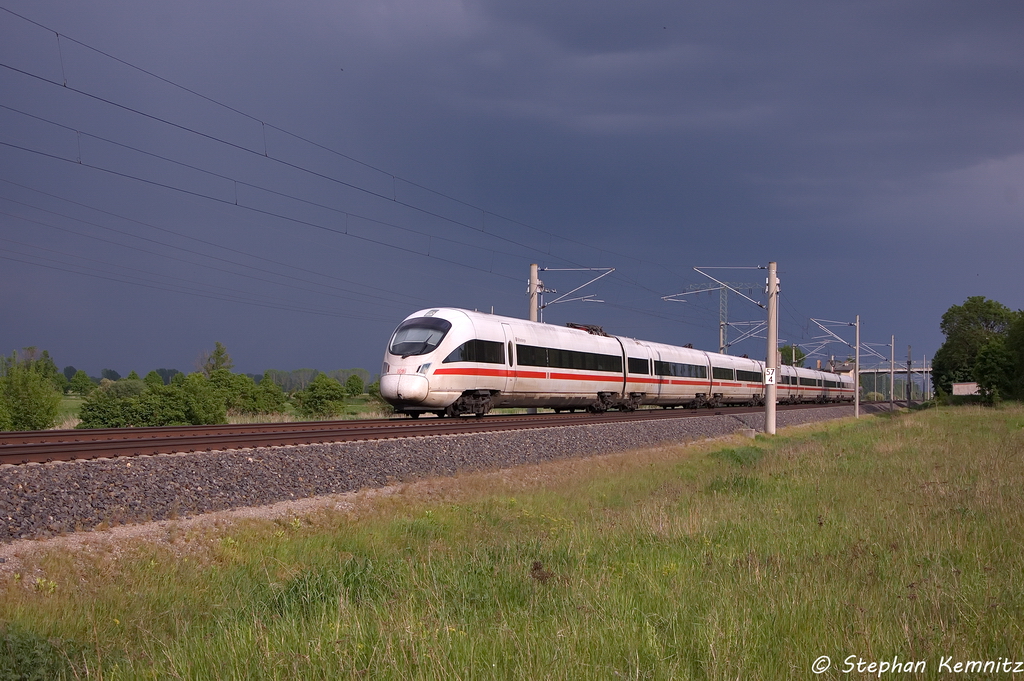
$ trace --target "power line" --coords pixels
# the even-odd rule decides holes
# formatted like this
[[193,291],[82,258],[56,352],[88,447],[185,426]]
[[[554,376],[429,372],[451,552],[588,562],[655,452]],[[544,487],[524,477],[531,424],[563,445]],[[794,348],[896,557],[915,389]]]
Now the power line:
[[[153,243],[157,245],[244,268],[265,272],[253,266],[206,254],[129,233],[82,219],[4,197],[0,197],[0,200],[6,201],[85,224]],[[145,249],[71,229],[9,213],[0,211],[0,215],[6,215],[10,217],[57,230],[79,235],[83,237],[190,265],[196,265],[209,269],[215,269],[208,265],[172,256],[159,252]],[[349,300],[346,296],[280,282],[249,274],[231,271],[230,274],[289,288]],[[276,276],[285,277],[351,294],[366,296],[379,299],[385,303],[399,305],[401,301],[385,299],[381,297],[322,284],[288,275],[270,272]],[[226,270],[216,269],[219,273]]]
[[[549,232],[498,214],[413,181],[401,177],[356,158],[338,151],[280,127],[267,123],[261,119],[138,66],[132,63],[68,36],[6,8],[0,7],[5,11],[38,27],[53,33],[58,37],[58,46],[61,37],[146,75],[260,124],[262,128],[270,127],[293,138],[407,184],[481,212],[482,216],[490,215],[547,236],[620,257],[626,257],[621,254]],[[92,94],[4,64],[0,64],[4,67],[54,85],[61,86],[82,95],[148,118],[235,148],[245,152],[259,155],[289,167],[395,203],[423,213],[539,253],[544,251],[500,235],[488,232],[468,224],[398,199],[393,193],[392,197],[300,166],[269,155],[264,135],[264,152],[260,154],[257,150],[225,140]],[[666,271],[679,276],[678,272],[661,263],[650,262]]]
[[[338,312],[272,304],[259,300],[244,299],[234,296],[226,296],[215,292],[199,290],[177,285],[175,289],[149,282],[115,277],[108,271],[85,267],[64,261],[21,253],[22,256],[62,265],[61,267],[11,257],[7,255],[0,255],[0,259],[68,273],[68,267],[76,267],[83,271],[69,271],[73,274],[163,291],[272,309],[348,319],[354,318],[372,321],[391,321],[380,318],[357,314],[353,315]],[[72,257],[76,257],[71,254],[59,253]]]
[[[7,64],[0,64],[4,68],[27,77],[60,87],[82,96],[182,131],[243,152],[263,157],[272,162],[293,170],[337,184],[398,205],[445,222],[530,251],[544,254],[570,264],[578,264],[566,258],[552,254],[550,243],[547,251],[486,230],[486,217],[491,216],[548,237],[638,262],[642,269],[645,262],[658,267],[676,276],[680,274],[664,264],[635,258],[558,235],[484,209],[476,205],[399,176],[285,129],[265,122],[261,119],[138,66],[92,46],[72,38],[6,8],[0,8],[8,13],[56,35],[59,49],[62,38],[157,80],[259,124],[263,133],[263,152],[243,144],[238,144],[214,135],[68,85],[65,78],[63,83]],[[487,252],[493,258],[498,254],[516,258],[525,256],[498,251],[492,248],[476,246],[364,216],[241,180],[90,133],[86,133],[45,118],[5,106],[6,109],[28,116],[91,138],[234,183],[235,187],[239,185],[342,215],[347,219],[351,217],[401,230],[424,237],[428,240],[427,253],[385,241],[352,234],[317,223],[238,203],[237,196],[234,203],[215,196],[193,191],[93,164],[83,162],[81,158],[75,161],[53,154],[5,142],[0,142],[5,146],[56,160],[60,160],[123,178],[140,182],[212,201],[239,207],[249,211],[336,234],[340,234],[374,244],[508,279],[519,282],[519,278],[493,272],[493,265],[488,269],[441,257],[432,251],[433,240],[437,240]],[[314,170],[269,154],[266,137],[266,127],[336,156],[358,164],[392,179],[392,194],[390,195]],[[480,212],[482,221],[480,228],[471,224],[399,199],[396,192],[398,181],[447,200]],[[641,283],[638,278],[630,279],[617,276],[613,279],[661,296],[661,293]],[[295,278],[317,286],[327,285],[271,271],[274,276]],[[652,313],[617,304],[619,308],[650,315]],[[250,266],[224,259],[242,268]],[[282,266],[289,266],[262,258]],[[364,296],[374,297],[365,293],[357,293]],[[63,70],[63,56],[61,52],[61,65]],[[262,257],[245,253],[249,257]],[[656,314],[651,316],[670,318]],[[280,282],[272,282],[284,286]]]

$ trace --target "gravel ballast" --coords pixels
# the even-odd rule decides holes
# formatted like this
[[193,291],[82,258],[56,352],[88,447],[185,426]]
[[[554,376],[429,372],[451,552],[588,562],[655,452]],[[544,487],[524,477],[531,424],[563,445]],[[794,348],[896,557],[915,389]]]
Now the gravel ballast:
[[[263,505],[390,484],[395,482],[574,457],[582,457],[724,436],[748,428],[763,431],[765,417],[760,413],[679,418],[653,421],[529,429],[500,432],[245,449],[1,467],[0,482],[6,492],[0,500],[0,542],[48,537],[67,532],[92,529],[99,525],[126,524],[183,517],[234,508]],[[853,406],[777,412],[778,427],[853,416]]]

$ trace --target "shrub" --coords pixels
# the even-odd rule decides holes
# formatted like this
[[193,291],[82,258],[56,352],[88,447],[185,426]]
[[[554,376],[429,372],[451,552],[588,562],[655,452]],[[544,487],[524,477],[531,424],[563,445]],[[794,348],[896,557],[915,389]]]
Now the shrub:
[[210,380],[224,400],[226,411],[236,414],[254,415],[280,413],[284,411],[287,400],[280,388],[265,375],[258,385],[250,375],[232,373],[225,368],[212,371]]
[[269,372],[265,372],[261,381],[255,387],[253,394],[250,414],[268,414],[284,412],[287,403],[287,399],[283,391],[274,381],[269,378]]
[[10,412],[5,400],[0,398],[0,431],[12,430],[13,425]]
[[364,390],[364,380],[358,375],[354,374],[349,376],[345,384],[345,390],[349,396],[355,397],[363,394]]
[[187,377],[176,375],[170,386],[148,386],[140,380],[124,380],[111,383],[94,391],[86,400],[81,409],[79,428],[138,427],[181,425],[206,425],[226,422],[226,411],[221,393],[203,374],[192,374]]
[[372,404],[381,412],[385,414],[392,414],[394,411],[394,407],[383,399],[380,393],[380,383],[379,379],[367,386],[366,390],[369,397],[368,402]]
[[343,411],[346,394],[345,388],[336,380],[321,373],[314,378],[306,390],[296,393],[296,399],[298,403],[298,410],[301,415],[308,418],[328,418],[339,415]]
[[7,421],[6,429],[17,430],[43,430],[51,427],[57,422],[61,397],[61,392],[56,386],[49,375],[44,375],[46,369],[41,364],[30,359],[19,360],[16,352],[10,357],[4,357],[0,366],[0,398],[6,417],[0,415],[0,421]]

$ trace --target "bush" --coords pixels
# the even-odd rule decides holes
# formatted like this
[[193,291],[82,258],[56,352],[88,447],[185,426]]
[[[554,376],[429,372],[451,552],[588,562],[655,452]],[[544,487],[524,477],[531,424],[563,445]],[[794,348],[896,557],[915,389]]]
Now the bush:
[[170,386],[149,386],[137,379],[113,382],[94,391],[85,401],[81,409],[79,428],[147,427],[181,425],[208,425],[226,422],[226,411],[222,394],[214,384],[201,374],[191,374],[185,377],[176,374]]
[[380,383],[379,379],[367,386],[366,390],[369,397],[368,402],[374,405],[377,410],[385,414],[392,414],[394,411],[394,407],[383,399],[380,393]]
[[867,402],[876,401],[881,401],[885,399],[885,397],[882,393],[878,392],[870,392],[863,396],[864,401],[869,401]]
[[0,401],[3,405],[1,409],[7,416],[0,414],[0,421],[8,430],[42,430],[52,427],[57,422],[61,397],[61,393],[49,375],[44,375],[44,368],[41,364],[30,359],[19,360],[16,353],[9,357],[3,357],[0,367]]
[[269,372],[265,372],[261,381],[255,386],[251,407],[253,414],[262,414],[283,413],[287,403],[287,399],[283,391],[274,381],[269,378]]
[[355,397],[363,394],[364,388],[364,381],[359,375],[353,374],[346,379],[345,387],[346,391],[349,396]]
[[226,410],[233,414],[257,415],[279,413],[284,411],[287,400],[280,388],[264,374],[264,377],[258,385],[249,375],[232,373],[225,368],[212,371],[210,381],[216,388],[224,401]]
[[298,410],[301,415],[308,418],[328,418],[339,415],[343,411],[346,394],[345,388],[336,380],[321,373],[314,378],[307,389],[296,393],[296,399],[298,403]]

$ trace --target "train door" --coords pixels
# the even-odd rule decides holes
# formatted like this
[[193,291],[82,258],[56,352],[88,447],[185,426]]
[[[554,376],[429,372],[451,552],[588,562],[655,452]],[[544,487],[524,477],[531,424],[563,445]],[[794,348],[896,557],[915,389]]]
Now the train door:
[[505,322],[501,324],[504,336],[506,349],[505,349],[507,372],[503,394],[507,395],[515,392],[516,386],[515,337],[511,326]]

